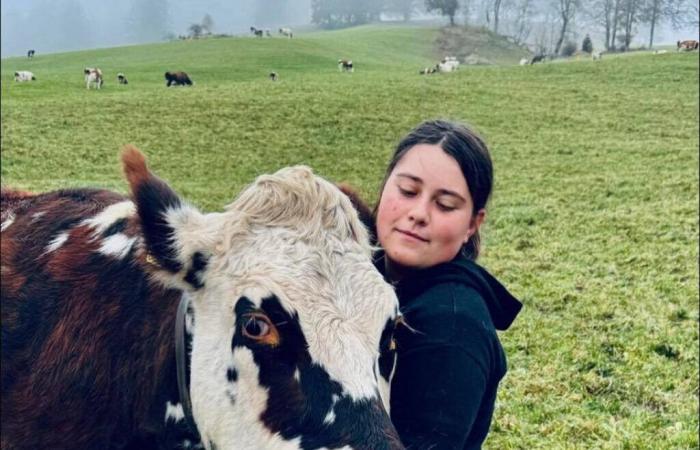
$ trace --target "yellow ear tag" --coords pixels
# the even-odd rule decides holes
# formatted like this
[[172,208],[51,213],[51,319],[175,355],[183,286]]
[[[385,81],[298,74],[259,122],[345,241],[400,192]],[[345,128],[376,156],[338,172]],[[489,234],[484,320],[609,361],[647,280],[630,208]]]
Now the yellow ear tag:
[[149,253],[147,253],[145,259],[147,263],[156,266],[158,266],[158,262],[157,261],[153,255]]

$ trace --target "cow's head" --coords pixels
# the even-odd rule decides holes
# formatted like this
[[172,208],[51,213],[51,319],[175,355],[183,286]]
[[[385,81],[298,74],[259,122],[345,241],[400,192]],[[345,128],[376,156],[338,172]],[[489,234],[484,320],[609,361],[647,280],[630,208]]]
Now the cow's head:
[[335,186],[302,167],[283,169],[273,175],[261,176],[221,213],[203,214],[182,201],[166,184],[148,171],[142,153],[129,147],[122,156],[140,219],[152,272],[165,285],[182,289],[191,299],[194,312],[194,331],[191,361],[191,396],[195,421],[206,446],[222,449],[292,449],[345,448],[373,450],[403,448],[388,418],[387,396],[379,396],[393,368],[390,337],[398,314],[397,296],[372,265],[367,234],[349,200]]

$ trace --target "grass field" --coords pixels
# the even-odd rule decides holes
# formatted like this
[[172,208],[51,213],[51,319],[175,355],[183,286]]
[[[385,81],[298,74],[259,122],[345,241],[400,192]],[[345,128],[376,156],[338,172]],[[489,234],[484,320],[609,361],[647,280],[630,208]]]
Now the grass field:
[[[481,261],[524,301],[526,307],[512,328],[500,336],[509,356],[509,372],[502,383],[492,429],[485,448],[698,449],[699,344],[698,251],[698,156],[698,53],[641,54],[558,64],[463,67],[456,73],[420,77],[417,71],[439,59],[432,44],[439,30],[413,27],[372,26],[340,31],[303,34],[292,40],[239,38],[190,41],[38,56],[32,61],[15,57],[2,60],[2,184],[37,190],[66,186],[95,185],[125,190],[117,158],[120,146],[131,142],[146,152],[154,170],[194,203],[207,210],[218,210],[258,174],[303,162],[325,177],[355,185],[372,201],[393,147],[401,136],[423,119],[442,117],[469,122],[484,135],[491,148],[497,181],[484,232],[485,247]],[[101,66],[108,82],[102,91],[86,91],[81,76],[83,66]],[[197,83],[193,88],[165,88],[163,74],[166,70],[186,70]],[[39,80],[28,85],[11,82],[14,70],[33,70]],[[357,66],[354,74],[338,73],[336,60],[350,57]],[[116,85],[116,72],[126,72],[130,85]],[[271,69],[280,73],[276,84],[266,78]]]

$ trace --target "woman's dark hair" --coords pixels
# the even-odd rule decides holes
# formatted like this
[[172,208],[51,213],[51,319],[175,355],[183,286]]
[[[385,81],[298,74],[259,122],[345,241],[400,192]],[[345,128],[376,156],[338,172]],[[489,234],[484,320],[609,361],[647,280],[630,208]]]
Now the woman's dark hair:
[[[456,160],[466,181],[473,203],[473,215],[485,207],[491,194],[493,182],[493,167],[488,148],[480,136],[475,132],[463,124],[442,120],[433,120],[421,123],[400,141],[391,158],[379,191],[380,196],[390,175],[398,163],[410,149],[419,144],[426,144],[439,145],[445,152]],[[472,260],[476,260],[479,254],[480,246],[480,238],[478,230],[462,248],[463,255]],[[375,218],[379,202],[374,211]]]

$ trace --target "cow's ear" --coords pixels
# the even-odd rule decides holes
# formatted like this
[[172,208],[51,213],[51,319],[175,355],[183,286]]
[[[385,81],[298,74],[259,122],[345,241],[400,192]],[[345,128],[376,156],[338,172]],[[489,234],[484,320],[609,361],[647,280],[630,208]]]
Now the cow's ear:
[[346,183],[340,183],[336,185],[350,200],[353,206],[357,212],[360,220],[367,229],[369,235],[371,245],[377,245],[376,238],[377,234],[376,229],[376,222],[373,211],[370,207],[360,196],[356,189]]
[[136,205],[147,254],[146,261],[151,265],[161,281],[170,286],[185,289],[200,289],[203,285],[203,278],[214,243],[209,238],[217,234],[208,230],[212,225],[211,220],[195,208],[185,202],[162,180],[149,171],[145,156],[134,146],[126,146],[122,153],[122,160],[126,177],[129,183],[133,200]]

